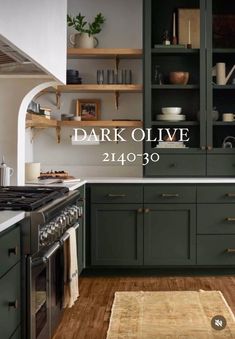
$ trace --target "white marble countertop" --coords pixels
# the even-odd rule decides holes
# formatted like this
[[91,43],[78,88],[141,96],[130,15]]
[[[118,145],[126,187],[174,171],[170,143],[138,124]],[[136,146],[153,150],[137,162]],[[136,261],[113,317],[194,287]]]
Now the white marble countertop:
[[25,212],[21,211],[0,211],[0,232],[1,232],[12,226],[16,223],[22,220],[25,216]]

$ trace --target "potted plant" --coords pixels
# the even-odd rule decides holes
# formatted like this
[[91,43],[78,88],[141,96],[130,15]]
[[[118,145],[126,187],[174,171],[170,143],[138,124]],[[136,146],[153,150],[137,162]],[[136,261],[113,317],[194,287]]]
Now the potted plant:
[[85,16],[82,16],[80,12],[77,16],[75,16],[67,15],[67,22],[69,27],[73,27],[78,33],[77,34],[73,34],[70,36],[70,40],[71,44],[75,47],[84,48],[94,48],[98,46],[98,40],[93,36],[101,32],[105,19],[102,13],[98,13],[94,19],[93,22],[89,23],[85,20]]

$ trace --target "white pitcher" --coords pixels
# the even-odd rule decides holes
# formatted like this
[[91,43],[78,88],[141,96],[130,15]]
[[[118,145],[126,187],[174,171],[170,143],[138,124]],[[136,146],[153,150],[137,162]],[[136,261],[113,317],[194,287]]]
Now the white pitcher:
[[70,41],[73,47],[80,48],[88,48],[88,49],[92,48],[96,48],[98,45],[98,41],[94,36],[90,35],[87,33],[77,33],[79,34],[74,34],[70,35]]
[[10,186],[10,177],[13,175],[14,171],[13,169],[7,166],[4,160],[4,156],[2,159],[2,162],[0,166],[0,186]]
[[226,85],[233,72],[235,68],[235,64],[230,71],[226,77],[226,64],[224,63],[217,63],[215,67],[213,67],[212,72],[212,76],[216,76],[216,84],[219,85]]

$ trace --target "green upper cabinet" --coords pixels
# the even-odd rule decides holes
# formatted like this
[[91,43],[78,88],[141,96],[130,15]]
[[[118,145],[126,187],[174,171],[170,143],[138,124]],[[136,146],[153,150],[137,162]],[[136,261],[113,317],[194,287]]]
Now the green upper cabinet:
[[148,204],[145,209],[144,240],[144,265],[192,265],[196,263],[196,226],[195,205],[191,204],[164,204],[160,205],[154,204]]
[[[205,2],[201,0],[171,0],[166,2],[146,0],[145,5],[145,40],[144,44],[145,56],[145,128],[152,128],[152,141],[157,137],[157,141],[145,142],[145,151],[149,153],[160,153],[160,160],[156,163],[151,163],[145,167],[145,176],[206,176],[206,81],[205,58],[206,53],[205,44]],[[166,115],[161,112],[163,107],[180,107],[183,111],[178,115]],[[180,84],[171,72],[185,72],[189,74],[188,81]],[[179,156],[182,165],[172,166],[170,160],[173,155]],[[182,42],[187,43],[189,25],[190,27],[192,48],[185,47]],[[177,45],[172,45],[174,15],[175,17],[175,28],[177,40]],[[171,45],[162,45],[167,31]],[[176,133],[172,143],[163,143],[169,140],[169,135]],[[199,155],[195,164],[188,155]],[[184,133],[185,137],[180,137],[180,130]],[[189,159],[191,166],[185,166]],[[195,25],[198,36],[195,38]],[[162,132],[162,142],[158,142],[161,136]]]
[[91,211],[91,264],[94,266],[100,266],[104,265],[109,266],[122,266],[143,265],[143,221],[142,204],[92,204]]
[[[150,0],[145,0],[144,5],[144,98],[145,128],[152,129],[151,141],[145,141],[145,152],[152,153],[159,153],[160,159],[157,163],[150,162],[144,169],[145,177],[168,176],[235,176],[235,170],[235,121],[233,117],[235,110],[234,90],[235,86],[235,71],[229,74],[235,62],[235,2],[228,0],[170,0],[165,2]],[[165,107],[178,107],[182,109],[182,113],[168,116],[161,111]],[[187,72],[190,77],[184,82],[179,79],[180,75],[171,72]],[[175,33],[177,40],[177,45],[173,44],[174,18],[175,16]],[[188,137],[180,138],[180,132],[183,128]],[[178,158],[181,165],[171,160],[173,156]],[[163,45],[168,38],[171,45]],[[231,116],[223,116],[224,113],[231,113]],[[186,45],[191,41],[191,49]],[[196,161],[191,161],[194,156]]]
[[[235,114],[235,108],[234,92],[235,88],[235,72],[229,73],[235,63],[235,5],[234,1],[224,0],[207,0],[208,15],[207,16],[207,79],[207,107],[208,113],[207,118],[208,152],[207,163],[209,176],[234,176],[235,172],[235,160],[234,156],[235,152],[235,125],[233,116],[223,116],[223,114],[230,113]],[[216,109],[218,118],[217,120],[213,119],[212,111]]]

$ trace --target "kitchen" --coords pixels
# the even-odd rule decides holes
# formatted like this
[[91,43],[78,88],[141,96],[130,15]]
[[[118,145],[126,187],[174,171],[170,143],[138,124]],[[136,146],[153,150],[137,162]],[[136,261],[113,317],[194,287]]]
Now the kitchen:
[[[143,0],[103,0],[96,2],[91,0],[43,1],[37,4],[27,0],[20,7],[17,1],[8,3],[1,0],[0,27],[0,62],[0,156],[4,157],[1,169],[0,208],[0,337],[4,339],[120,338],[130,336],[134,338],[169,337],[185,336],[193,339],[196,329],[199,337],[231,337],[235,336],[234,261],[235,246],[234,227],[235,180],[234,175],[234,125],[232,113],[235,108],[232,96],[234,85],[232,75],[234,48],[232,39],[213,41],[212,22],[226,18],[232,32],[235,7],[231,2],[218,0],[172,0],[167,8],[158,1]],[[83,48],[76,44],[75,29],[69,24],[80,12],[89,23],[100,13],[101,31],[94,35],[100,45]],[[187,42],[180,42],[183,21]]]

